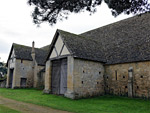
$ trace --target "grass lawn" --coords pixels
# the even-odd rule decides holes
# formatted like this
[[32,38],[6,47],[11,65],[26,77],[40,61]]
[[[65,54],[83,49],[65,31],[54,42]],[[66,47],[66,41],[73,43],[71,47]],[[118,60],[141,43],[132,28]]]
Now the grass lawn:
[[139,99],[132,99],[124,97],[110,96],[109,95],[86,99],[74,100],[68,99],[61,96],[51,95],[42,94],[42,91],[33,89],[10,89],[0,88],[0,95],[4,97],[9,98],[16,100],[25,102],[30,103],[36,104],[44,106],[48,106],[52,108],[69,111],[79,113],[150,113],[150,101],[143,100]]
[[21,112],[11,109],[2,105],[0,105],[0,113],[21,113]]

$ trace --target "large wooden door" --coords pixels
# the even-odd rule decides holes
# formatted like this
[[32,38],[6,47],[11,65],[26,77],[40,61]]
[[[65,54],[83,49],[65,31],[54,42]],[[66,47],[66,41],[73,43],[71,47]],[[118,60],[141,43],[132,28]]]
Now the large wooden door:
[[55,94],[59,94],[59,88],[60,74],[60,64],[61,64],[60,60],[56,60],[52,62],[52,93]]
[[9,87],[12,88],[13,80],[13,75],[14,69],[10,69],[9,78]]
[[56,60],[52,61],[52,93],[55,94],[64,94],[66,92],[67,88],[67,59],[58,59],[60,60]]
[[66,92],[67,88],[67,59],[62,59],[61,62],[61,71],[60,84],[60,94],[64,94]]

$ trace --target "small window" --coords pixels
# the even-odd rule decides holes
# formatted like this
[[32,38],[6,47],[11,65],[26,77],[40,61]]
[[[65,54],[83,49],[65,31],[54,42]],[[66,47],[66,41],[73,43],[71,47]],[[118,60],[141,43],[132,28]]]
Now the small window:
[[99,84],[99,82],[96,83]]
[[140,77],[143,78],[143,76]]
[[98,73],[101,74],[101,72]]
[[83,84],[83,80],[81,83]]
[[115,72],[116,79],[117,81],[117,69]]
[[21,63],[23,63],[23,60],[21,58]]
[[139,89],[139,86],[137,86],[137,89]]
[[122,77],[125,78],[125,76]]
[[83,72],[84,73],[85,73],[84,69]]
[[125,88],[128,88],[126,85]]
[[108,75],[107,78],[108,80]]

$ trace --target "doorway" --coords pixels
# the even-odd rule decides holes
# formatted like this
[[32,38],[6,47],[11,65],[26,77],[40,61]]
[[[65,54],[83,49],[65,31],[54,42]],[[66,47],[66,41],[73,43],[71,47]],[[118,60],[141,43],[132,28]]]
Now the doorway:
[[9,88],[12,88],[13,81],[13,77],[14,69],[10,69],[9,78]]
[[20,84],[21,88],[25,88],[26,87],[26,83],[27,79],[25,78],[21,78],[21,83]]
[[67,59],[58,59],[60,60],[56,60],[52,61],[52,86],[51,84],[52,89],[52,93],[55,94],[63,94],[61,95],[65,94],[65,93],[67,89]]

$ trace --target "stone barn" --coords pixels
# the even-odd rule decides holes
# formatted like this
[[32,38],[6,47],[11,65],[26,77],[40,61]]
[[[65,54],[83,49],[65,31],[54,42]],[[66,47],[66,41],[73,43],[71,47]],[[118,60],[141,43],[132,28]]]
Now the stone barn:
[[47,93],[62,95],[73,99],[107,94],[122,95],[132,97],[137,97],[150,98],[150,31],[150,13],[146,13],[141,15],[136,16],[102,27],[80,34],[79,35],[60,30],[57,30],[51,44],[49,53],[46,61],[45,76],[45,87],[44,92]]
[[48,53],[47,48],[49,48],[49,46],[44,47],[39,49],[40,48],[34,48],[34,43],[33,41],[32,47],[30,47],[22,45],[16,44],[14,43],[12,46],[7,63],[8,70],[7,77],[7,82],[6,87],[11,88],[21,88],[32,87],[39,88],[44,86],[43,78],[45,78],[44,75],[46,74],[41,74],[41,69],[42,71],[45,67],[45,63],[44,63],[46,59]]
[[[104,68],[102,58],[105,58],[104,57],[101,50],[97,43],[89,38],[88,39],[81,36],[69,33],[61,30],[57,30],[53,40],[51,44],[50,53],[49,53],[46,65],[45,85],[45,89],[44,92],[49,93],[65,95],[66,97],[73,98],[92,96],[100,95],[104,94],[104,77],[103,79],[104,72]],[[99,51],[98,53],[94,53],[94,51]]]

